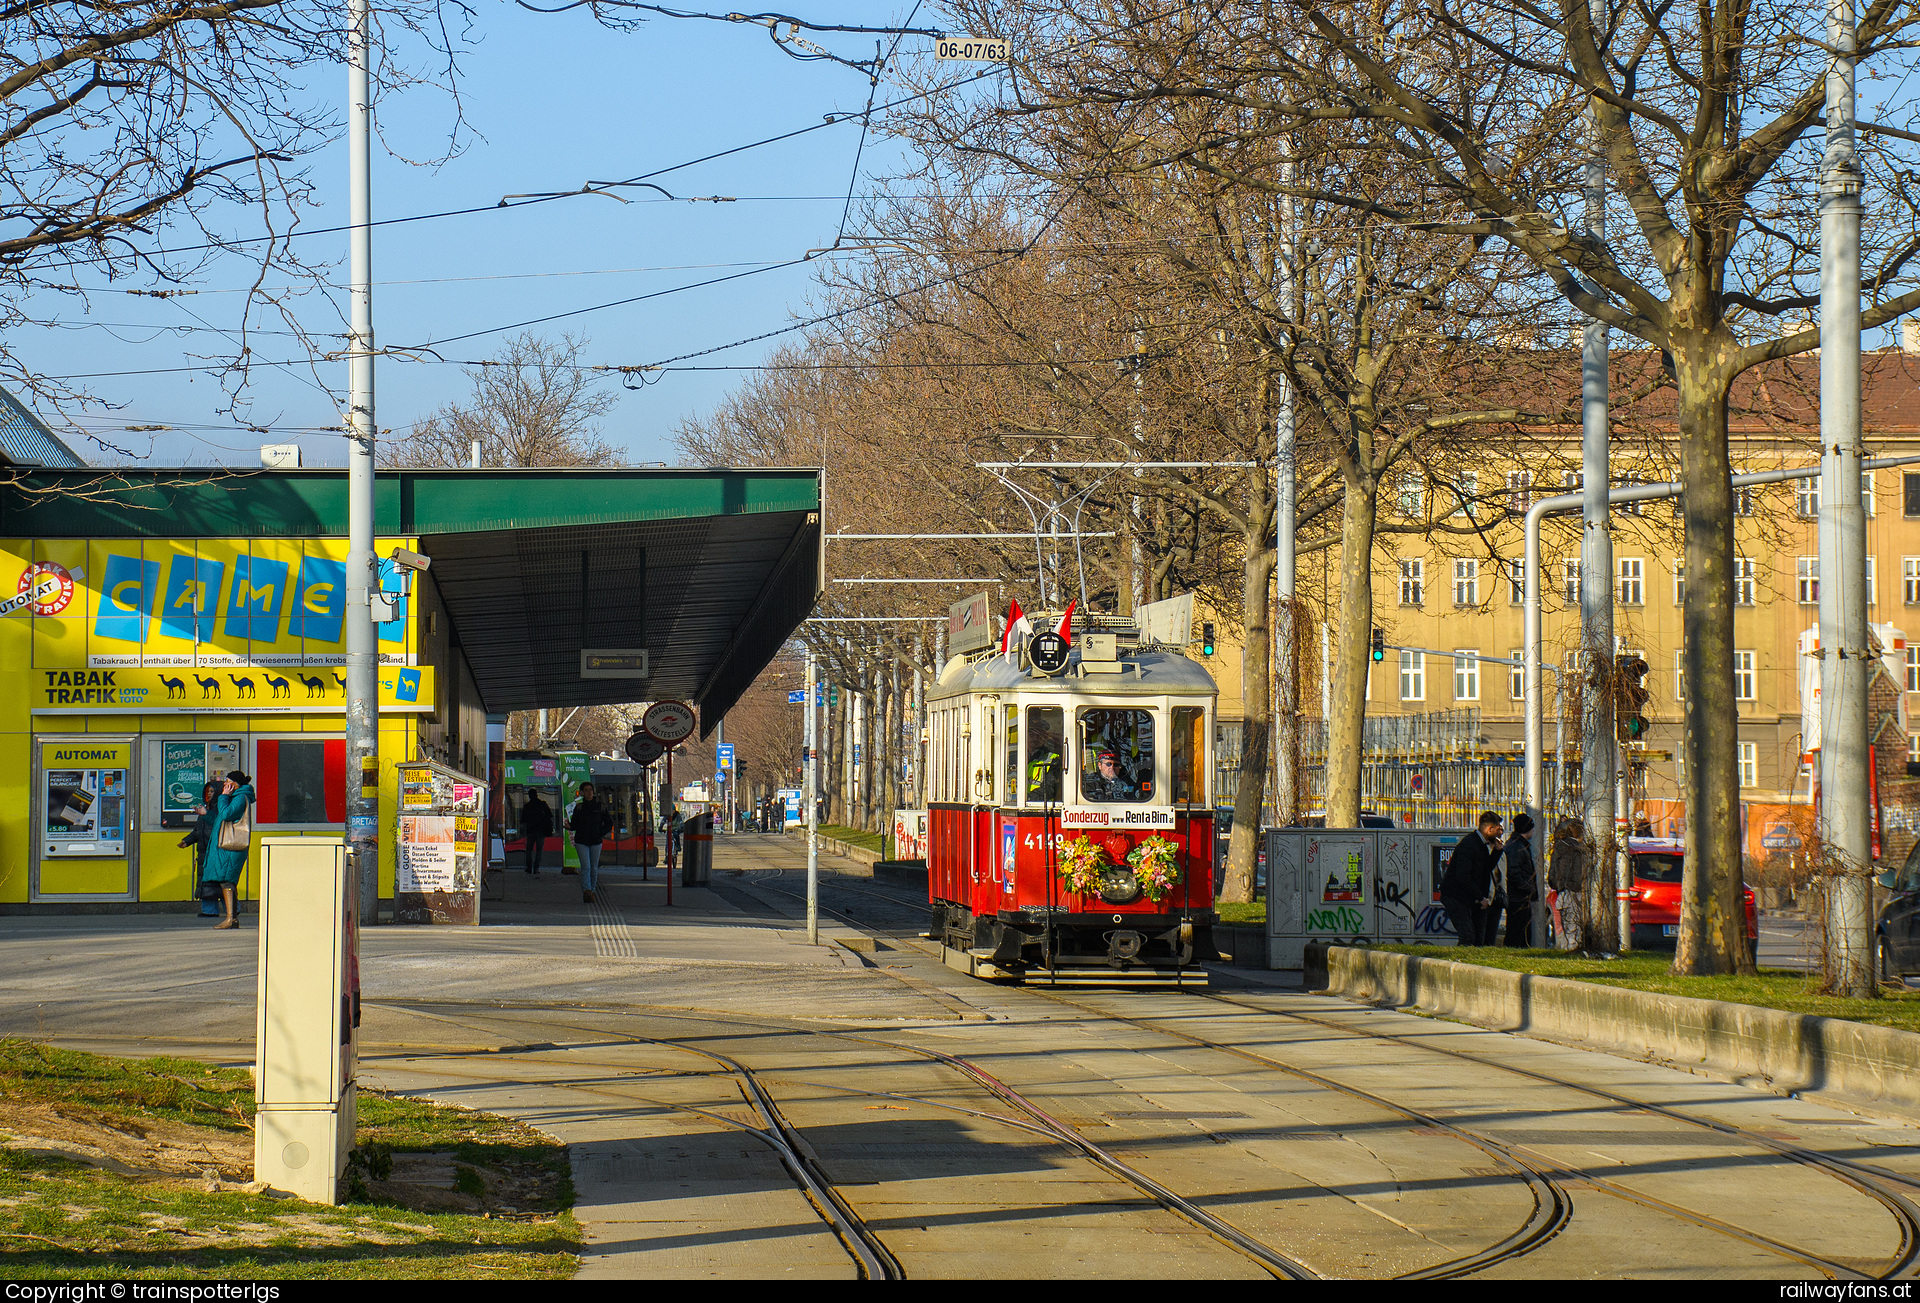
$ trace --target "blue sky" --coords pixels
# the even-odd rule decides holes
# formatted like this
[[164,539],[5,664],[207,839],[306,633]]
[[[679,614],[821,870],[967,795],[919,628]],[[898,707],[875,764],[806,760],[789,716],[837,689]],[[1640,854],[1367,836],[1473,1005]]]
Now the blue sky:
[[[839,65],[790,59],[756,26],[658,18],[633,33],[607,32],[582,11],[545,16],[496,0],[477,11],[477,44],[463,55],[466,118],[479,136],[462,156],[434,170],[376,153],[372,169],[376,220],[495,202],[504,194],[572,190],[587,181],[627,178],[863,108],[866,77]],[[508,334],[491,328],[782,262],[833,242],[860,134],[857,120],[656,179],[676,195],[737,195],[740,203],[673,203],[648,190],[628,190],[629,204],[595,196],[382,228],[374,235],[375,327],[381,346],[428,344],[476,331],[490,331],[443,347],[448,359],[490,358]],[[275,431],[262,435],[233,425],[217,382],[202,374],[111,376],[85,382],[120,408],[81,422],[159,462],[255,464],[260,442],[301,442],[308,465],[344,462],[334,403],[303,370],[258,368],[250,419]],[[186,366],[225,343],[205,330],[183,336],[158,327],[237,324],[251,269],[238,257],[214,268],[193,295],[164,302],[103,291],[86,314],[69,301],[60,310],[64,328],[10,342],[41,374],[68,375]],[[816,291],[812,268],[803,265],[534,327],[587,335],[586,362],[643,364],[776,329],[808,310]],[[682,416],[711,409],[743,373],[674,373],[638,391],[621,391],[604,431],[633,461],[672,460],[671,433]],[[380,427],[399,429],[467,390],[460,367],[381,359],[376,377]],[[444,96],[418,89],[382,105],[382,129],[398,151],[421,157],[443,148],[453,111]],[[303,224],[328,227],[346,222],[345,147],[334,146],[310,159],[326,205]],[[836,0],[830,15],[801,10],[800,16],[846,23],[898,23],[908,7]],[[310,237],[306,255],[334,260],[333,281],[345,282],[345,235]],[[299,312],[309,331],[340,332],[338,309],[311,295]],[[702,359],[710,363],[756,363],[779,344],[777,339]],[[270,334],[254,341],[256,357],[297,357],[293,341]],[[868,141],[866,170],[892,170],[900,158],[890,145]],[[853,58],[872,54],[872,36],[820,39]],[[345,69],[314,91],[330,105],[344,103]],[[319,380],[343,390],[345,363],[323,365]],[[257,227],[236,216],[228,229],[249,233]],[[908,37],[902,56],[929,42]]]

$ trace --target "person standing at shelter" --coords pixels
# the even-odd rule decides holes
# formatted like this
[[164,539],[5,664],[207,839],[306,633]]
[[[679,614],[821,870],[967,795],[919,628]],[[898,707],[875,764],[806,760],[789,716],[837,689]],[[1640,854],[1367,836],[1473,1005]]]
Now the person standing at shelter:
[[612,819],[598,799],[592,782],[582,782],[578,789],[578,798],[572,808],[568,822],[578,854],[584,903],[592,903],[596,901],[597,876],[603,842],[612,825]]
[[1507,947],[1525,948],[1531,944],[1531,927],[1534,902],[1538,895],[1537,871],[1530,836],[1536,824],[1529,814],[1522,812],[1512,820],[1512,835],[1506,843],[1504,853],[1507,921],[1505,943]]
[[1578,946],[1583,936],[1584,921],[1583,912],[1587,867],[1585,829],[1578,819],[1568,818],[1563,820],[1556,831],[1548,869],[1548,885],[1552,892],[1554,925],[1562,947],[1570,949]]
[[534,876],[539,873],[545,841],[553,832],[553,817],[551,808],[540,796],[537,790],[530,790],[521,812],[520,824],[526,847],[526,871]]
[[1455,847],[1441,881],[1441,901],[1460,945],[1475,945],[1481,942],[1484,917],[1493,900],[1495,862],[1501,850],[1502,821],[1496,813],[1488,811],[1480,815],[1475,833],[1463,839]]
[[194,868],[194,898],[201,902],[200,913],[204,918],[218,915],[217,888],[206,879],[206,859],[216,837],[215,808],[224,784],[211,780],[204,785],[199,805],[195,807],[196,821],[191,831],[178,843],[181,848],[192,848]]
[[219,885],[224,914],[216,926],[217,930],[237,928],[236,907],[236,888],[250,851],[252,829],[251,808],[256,798],[250,777],[238,769],[228,772],[214,809],[214,841],[207,851],[203,870],[204,880]]

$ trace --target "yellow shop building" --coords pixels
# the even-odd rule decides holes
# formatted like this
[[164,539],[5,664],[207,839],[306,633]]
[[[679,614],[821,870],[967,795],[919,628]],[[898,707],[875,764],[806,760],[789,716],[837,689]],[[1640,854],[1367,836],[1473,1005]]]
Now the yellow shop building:
[[[179,845],[205,781],[237,767],[254,776],[257,835],[342,836],[347,778],[344,731],[345,470],[139,470],[19,465],[0,466],[0,912],[192,909],[193,862]],[[432,559],[424,573],[381,562],[394,618],[380,626],[381,897],[392,898],[395,765],[432,758],[498,791],[504,779],[501,725],[507,711],[678,696],[716,721],[811,608],[819,585],[819,476],[808,471],[382,471],[376,483],[380,557],[402,546]],[[583,650],[647,649],[652,671],[645,682],[585,676]]]

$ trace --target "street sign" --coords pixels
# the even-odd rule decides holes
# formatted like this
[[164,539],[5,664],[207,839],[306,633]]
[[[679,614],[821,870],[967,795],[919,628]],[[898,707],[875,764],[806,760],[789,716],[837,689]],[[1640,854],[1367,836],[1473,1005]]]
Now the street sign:
[[637,732],[627,739],[624,750],[630,760],[644,767],[657,761],[666,751],[662,743],[643,732]]
[[649,652],[645,649],[593,649],[580,651],[582,679],[644,679],[649,677]]
[[643,716],[642,725],[644,731],[657,740],[668,745],[682,741],[692,733],[696,722],[692,708],[683,702],[669,700],[654,703]]
[[943,38],[935,40],[935,59],[946,61],[989,62],[1007,62],[1009,55],[1009,46],[1007,40],[1000,38]]
[[735,750],[734,744],[722,743],[716,746],[717,768],[723,771],[731,770],[734,766]]
[[804,688],[799,690],[790,690],[787,695],[787,700],[788,704],[804,704],[806,695]]
[[984,590],[950,605],[947,650],[950,656],[993,646],[996,640],[988,593]]

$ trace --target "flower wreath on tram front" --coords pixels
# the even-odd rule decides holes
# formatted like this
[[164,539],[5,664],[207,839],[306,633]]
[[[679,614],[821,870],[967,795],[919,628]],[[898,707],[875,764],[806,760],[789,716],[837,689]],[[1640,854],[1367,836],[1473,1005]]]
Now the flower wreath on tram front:
[[1098,894],[1101,888],[1100,878],[1103,871],[1112,867],[1112,862],[1104,848],[1083,835],[1064,842],[1060,851],[1059,872],[1063,884],[1068,891],[1080,894]]
[[1143,895],[1156,902],[1164,898],[1180,880],[1182,875],[1178,857],[1178,848],[1172,841],[1154,834],[1137,844],[1127,857],[1127,861],[1133,869]]

